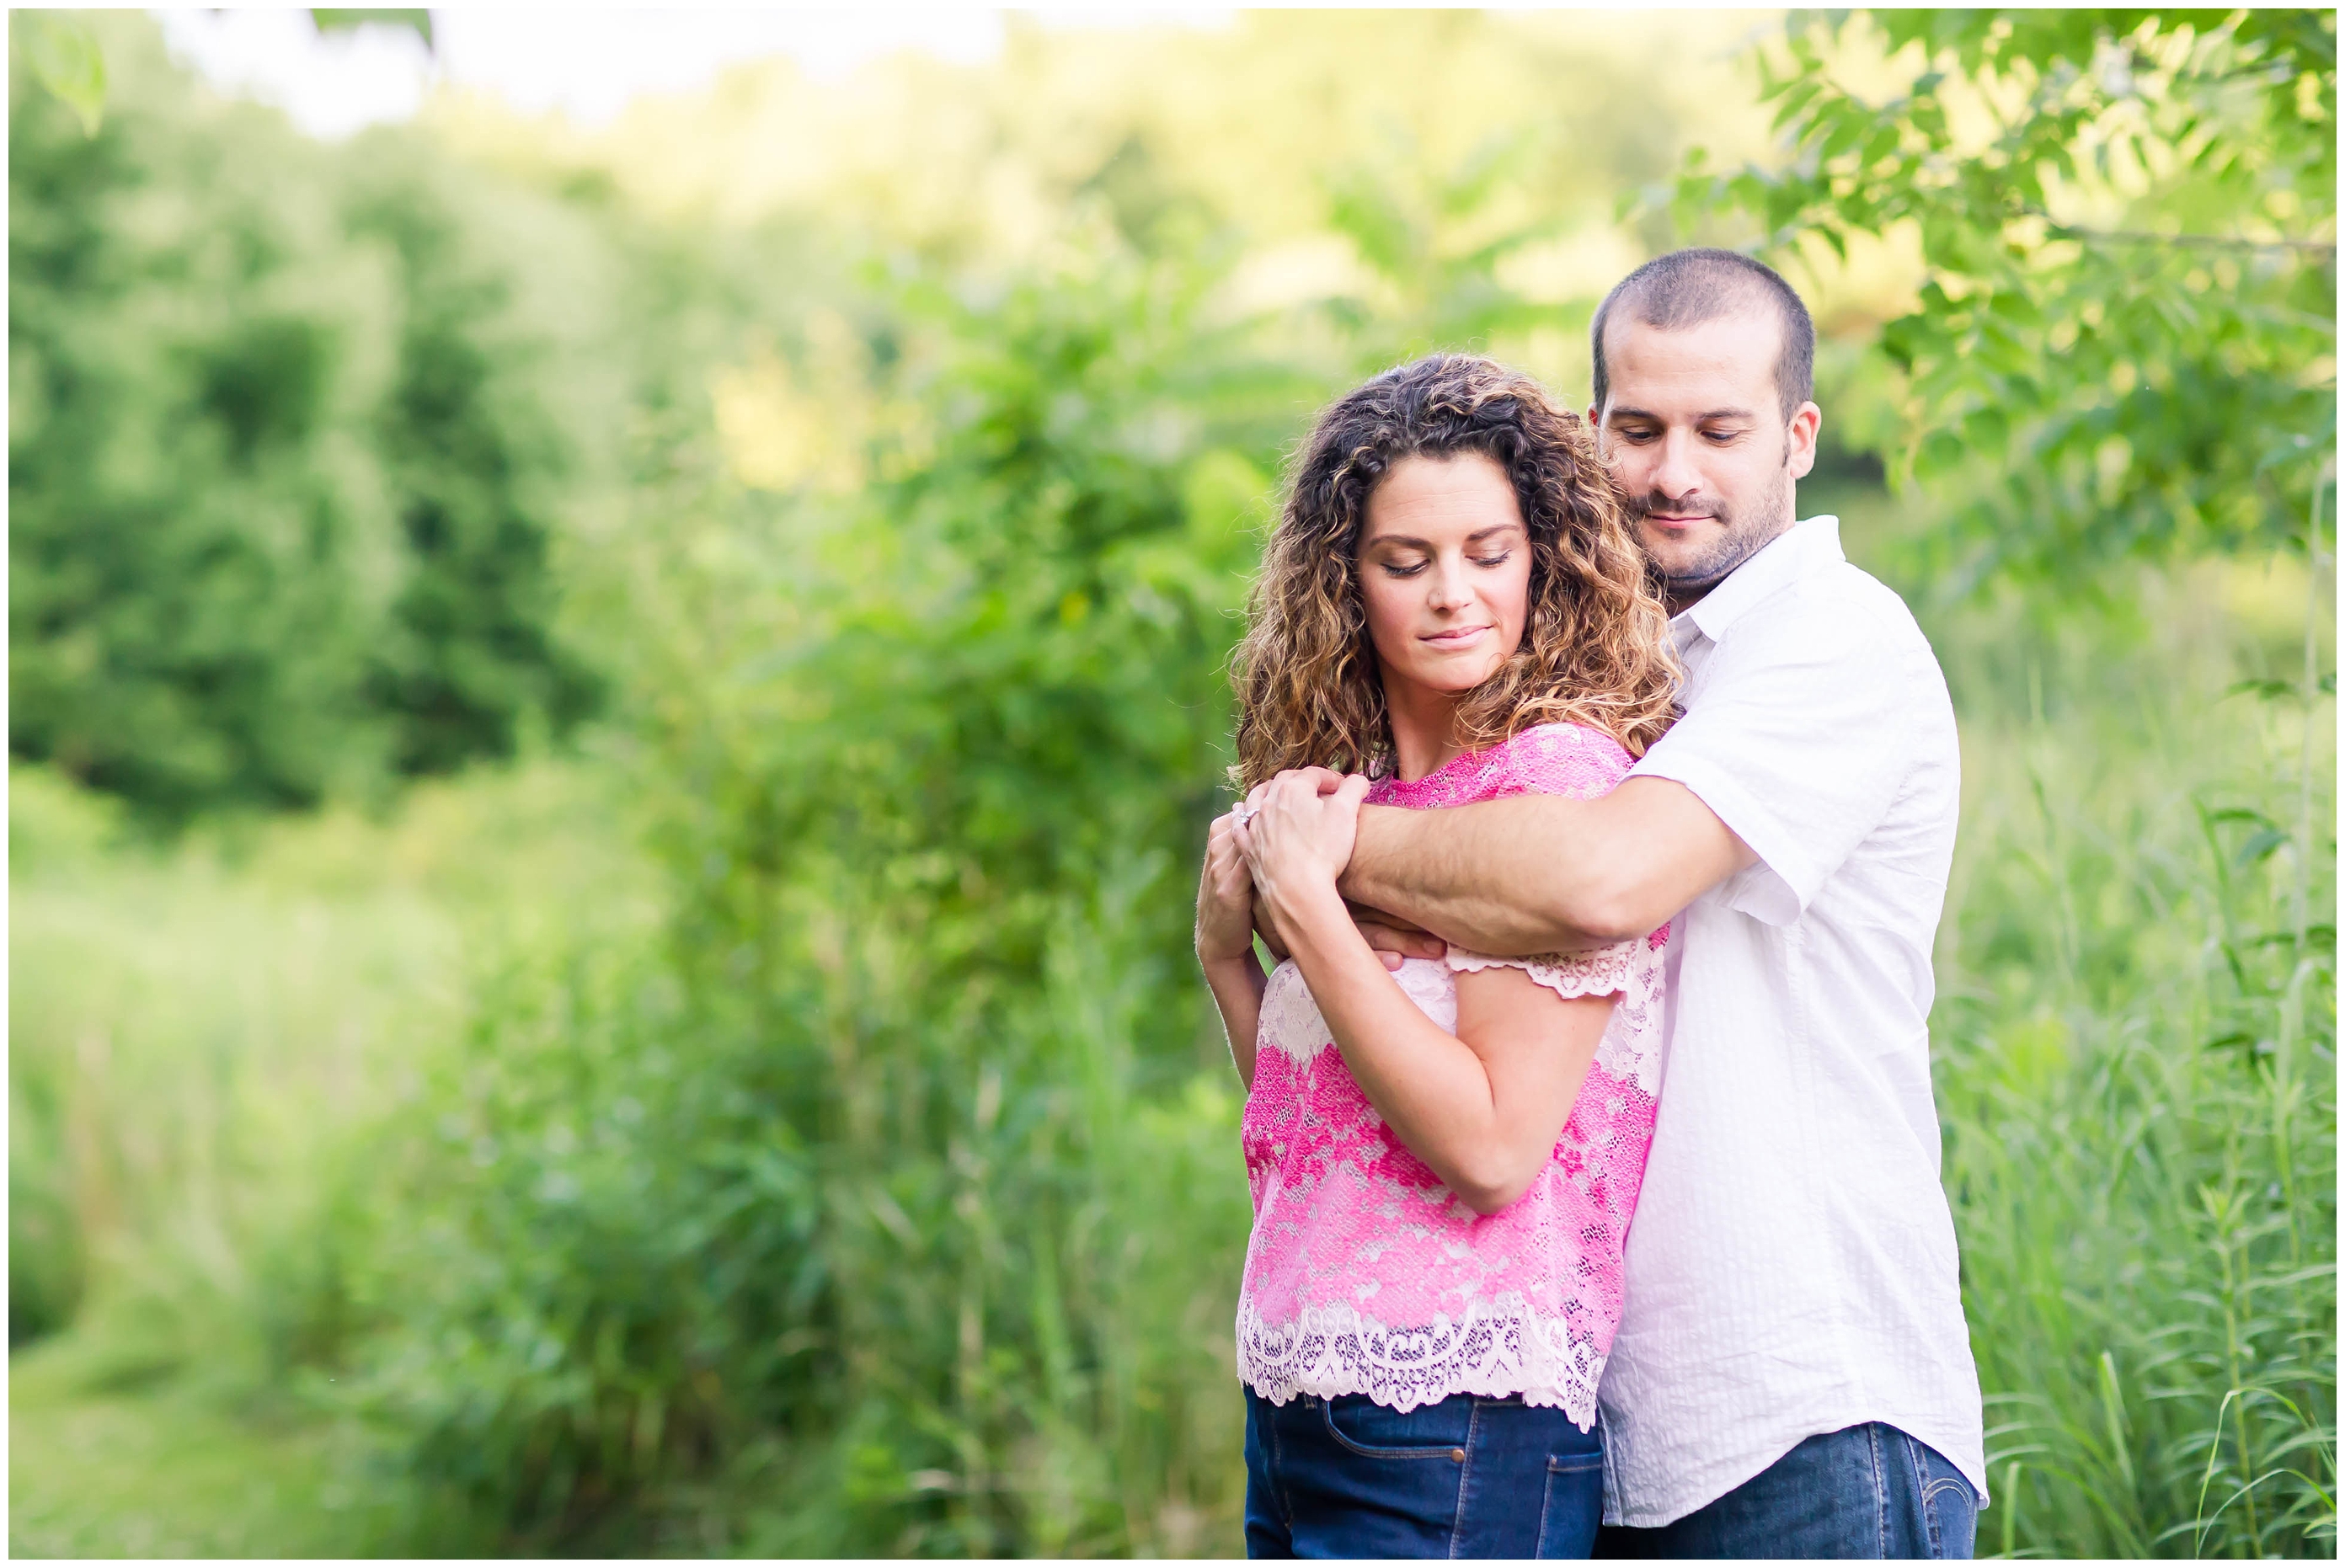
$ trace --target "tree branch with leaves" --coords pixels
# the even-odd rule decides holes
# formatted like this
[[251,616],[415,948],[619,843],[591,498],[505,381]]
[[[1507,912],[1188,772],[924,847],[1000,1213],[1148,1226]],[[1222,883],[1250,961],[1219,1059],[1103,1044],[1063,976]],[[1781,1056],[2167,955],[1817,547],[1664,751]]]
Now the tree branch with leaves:
[[[1672,192],[1681,222],[1737,209],[1762,225],[1761,252],[1843,256],[1860,236],[1917,245],[1925,272],[1914,309],[1885,324],[1880,344],[1909,395],[1891,472],[1958,497],[1944,535],[1943,582],[1958,590],[1996,574],[2072,575],[2122,554],[2157,558],[2312,544],[2305,523],[2331,459],[2335,414],[2336,19],[2331,12],[1963,11],[1793,14],[1781,45],[1761,52],[1761,86],[1792,155],[1781,167],[1712,171],[1697,153]],[[1869,98],[1844,79],[1871,49],[1902,88]]]

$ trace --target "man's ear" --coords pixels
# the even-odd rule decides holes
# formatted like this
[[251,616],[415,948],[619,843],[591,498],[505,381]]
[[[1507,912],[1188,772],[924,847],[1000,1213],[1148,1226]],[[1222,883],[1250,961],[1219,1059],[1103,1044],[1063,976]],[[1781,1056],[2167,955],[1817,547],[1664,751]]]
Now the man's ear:
[[1813,401],[1803,402],[1792,416],[1787,430],[1786,467],[1794,481],[1806,477],[1814,466],[1821,422],[1821,410]]

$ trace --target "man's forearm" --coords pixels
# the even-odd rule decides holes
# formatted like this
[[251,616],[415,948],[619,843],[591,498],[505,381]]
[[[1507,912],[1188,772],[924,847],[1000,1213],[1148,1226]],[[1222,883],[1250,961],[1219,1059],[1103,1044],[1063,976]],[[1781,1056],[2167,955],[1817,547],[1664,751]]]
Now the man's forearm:
[[1364,808],[1352,860],[1340,885],[1346,898],[1407,920],[1460,946],[1494,955],[1518,956],[1599,946],[1620,938],[1602,929],[1599,905],[1600,854],[1590,839],[1586,802],[1543,796],[1524,796],[1440,811]]
[[1400,917],[1469,950],[1506,956],[1580,950],[1639,936],[1663,924],[1700,895],[1752,861],[1752,855],[1690,791],[1670,780],[1637,778],[1594,800],[1529,794],[1442,811],[1363,807],[1354,855],[1340,885],[1346,898]]

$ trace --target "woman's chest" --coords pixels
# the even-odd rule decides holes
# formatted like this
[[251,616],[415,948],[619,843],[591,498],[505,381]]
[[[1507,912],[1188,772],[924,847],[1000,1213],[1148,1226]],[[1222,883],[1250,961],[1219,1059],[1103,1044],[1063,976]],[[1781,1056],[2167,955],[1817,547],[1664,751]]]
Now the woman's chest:
[[[1333,1036],[1298,967],[1291,960],[1280,962],[1268,979],[1262,1002],[1256,1043],[1257,1058],[1274,1052],[1302,1062],[1334,1050]],[[1455,1033],[1457,1009],[1456,978],[1445,963],[1424,959],[1406,959],[1393,977],[1401,989],[1442,1031]]]
[[[1244,1109],[1241,1131],[1249,1171],[1257,1180],[1275,1170],[1293,1181],[1332,1161],[1357,1164],[1380,1163],[1396,1151],[1393,1136],[1352,1076],[1299,970],[1290,962],[1279,965],[1265,987],[1257,1041],[1254,1078]],[[1441,1028],[1454,1031],[1457,1008],[1455,981],[1445,964],[1410,959],[1395,977],[1405,993]]]

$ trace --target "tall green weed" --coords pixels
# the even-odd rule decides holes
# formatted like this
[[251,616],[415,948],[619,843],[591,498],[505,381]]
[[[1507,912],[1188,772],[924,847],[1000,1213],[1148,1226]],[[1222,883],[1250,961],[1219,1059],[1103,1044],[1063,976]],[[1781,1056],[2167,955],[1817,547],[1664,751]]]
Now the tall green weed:
[[[2086,613],[2049,630],[1982,612],[1939,642],[1967,703],[1965,819],[1933,1023],[1948,1184],[1962,1244],[1966,1302],[1988,1408],[1994,1508],[1982,1518],[1982,1552],[2057,1556],[2326,1554],[2335,1543],[2335,1058],[2333,702],[2235,678],[2269,655],[2206,608],[2203,596],[2251,572],[2238,566],[2140,582],[2130,604],[2156,626],[2152,641]],[[1979,702],[2001,682],[2016,703]]]

